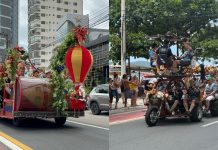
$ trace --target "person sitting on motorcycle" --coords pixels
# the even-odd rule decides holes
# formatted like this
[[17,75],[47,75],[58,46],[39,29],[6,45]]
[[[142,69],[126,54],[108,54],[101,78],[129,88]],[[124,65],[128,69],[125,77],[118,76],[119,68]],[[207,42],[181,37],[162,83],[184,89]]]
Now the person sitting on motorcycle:
[[[183,95],[183,104],[185,109],[188,114],[190,114],[195,106],[197,100],[199,99],[200,95],[200,89],[199,91],[198,87],[195,86],[194,81],[195,80],[190,80],[189,83],[189,88],[186,90],[184,90]],[[190,108],[188,108],[188,104],[190,100],[191,104]]]
[[169,69],[171,69],[173,64],[173,58],[174,56],[169,46],[169,42],[168,40],[164,40],[163,46],[159,47],[157,51],[157,64],[159,69],[161,65],[163,65],[167,67]]
[[173,64],[173,68],[175,69],[179,66],[177,65],[183,66],[187,66],[191,65],[191,63],[193,56],[193,52],[192,48],[188,42],[184,42],[183,45],[183,49],[185,52],[180,56],[176,58],[179,60],[175,60]]
[[169,92],[169,95],[171,95],[173,101],[174,101],[172,106],[169,110],[171,113],[175,110],[178,105],[182,100],[182,97],[183,93],[179,86],[178,85],[174,85],[172,89],[173,90]]
[[207,101],[206,102],[206,107],[205,109],[207,114],[211,113],[210,112],[209,110],[210,106],[210,101],[215,99],[214,94],[216,93],[217,89],[217,83],[213,82],[213,78],[209,76],[208,78],[207,76],[207,83],[205,89],[203,100]]

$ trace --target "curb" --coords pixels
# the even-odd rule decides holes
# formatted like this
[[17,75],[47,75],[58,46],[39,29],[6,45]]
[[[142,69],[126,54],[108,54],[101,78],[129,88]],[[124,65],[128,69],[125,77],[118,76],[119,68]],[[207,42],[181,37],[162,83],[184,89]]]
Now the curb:
[[132,107],[125,107],[127,108],[124,107],[113,110],[111,110],[109,111],[109,115],[120,114],[121,113],[132,112],[141,110],[145,110],[146,108],[146,106],[142,105],[138,105],[140,106]]

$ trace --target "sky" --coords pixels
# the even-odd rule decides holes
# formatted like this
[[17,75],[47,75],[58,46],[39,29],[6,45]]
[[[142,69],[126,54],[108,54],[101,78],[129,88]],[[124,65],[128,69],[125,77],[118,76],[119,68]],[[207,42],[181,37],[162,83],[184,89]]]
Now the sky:
[[[23,46],[26,50],[28,46],[28,0],[20,0],[19,3],[19,46]],[[96,12],[108,6],[109,6],[109,0],[83,0],[83,4],[84,4],[83,8],[84,12],[83,11],[84,15],[89,14],[90,14],[90,16],[94,15],[95,13]],[[108,29],[108,22],[106,22],[98,26],[95,27],[97,28],[103,28]]]

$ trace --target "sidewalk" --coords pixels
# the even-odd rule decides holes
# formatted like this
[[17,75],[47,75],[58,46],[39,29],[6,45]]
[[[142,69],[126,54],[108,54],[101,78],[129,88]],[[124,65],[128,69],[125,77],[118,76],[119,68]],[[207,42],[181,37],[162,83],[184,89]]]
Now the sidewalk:
[[109,111],[110,115],[117,114],[121,113],[134,111],[146,109],[146,106],[144,106],[143,98],[141,98],[139,97],[136,102],[137,105],[134,107],[130,107],[131,103],[131,99],[128,99],[127,102],[127,106],[125,109],[123,102],[121,98],[120,98],[118,103],[118,107],[117,109],[113,109],[115,108],[115,98],[112,106],[112,110]]

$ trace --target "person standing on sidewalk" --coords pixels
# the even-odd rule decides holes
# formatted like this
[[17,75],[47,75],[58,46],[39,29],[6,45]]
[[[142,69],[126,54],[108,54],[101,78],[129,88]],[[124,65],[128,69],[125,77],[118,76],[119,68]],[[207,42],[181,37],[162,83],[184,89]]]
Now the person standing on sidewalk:
[[115,97],[116,98],[115,109],[117,109],[117,104],[119,100],[119,96],[118,93],[117,88],[114,84],[114,82],[110,77],[109,79],[109,108],[112,109],[113,98]]
[[129,83],[130,83],[128,79],[128,77],[125,73],[123,76],[122,85],[123,83],[123,91],[125,100],[124,103],[124,107],[127,107],[127,100],[130,96],[130,90]]
[[125,97],[124,86],[124,82],[126,74],[124,74],[121,80],[121,85],[120,86],[121,92],[121,96],[123,104],[125,104]]
[[132,97],[131,98],[131,106],[134,107],[136,106],[136,103],[138,95],[138,91],[139,81],[137,77],[135,76],[133,76],[132,80],[130,82],[130,88]]
[[110,94],[110,98],[109,105],[110,109],[112,109],[113,98],[115,97],[116,101],[115,104],[115,109],[117,109],[117,105],[119,100],[119,96],[118,89],[120,86],[120,81],[118,76],[119,75],[115,73],[114,76],[114,80],[110,79],[109,80],[109,88],[110,92],[109,96]]

